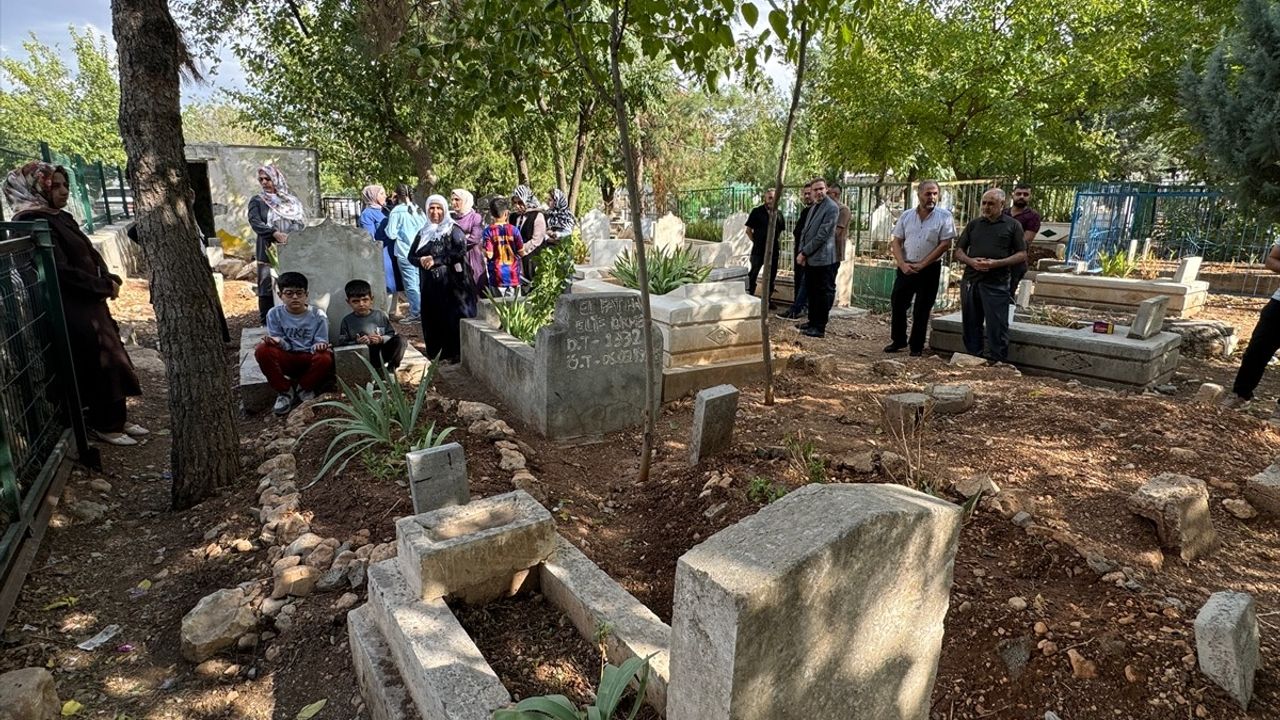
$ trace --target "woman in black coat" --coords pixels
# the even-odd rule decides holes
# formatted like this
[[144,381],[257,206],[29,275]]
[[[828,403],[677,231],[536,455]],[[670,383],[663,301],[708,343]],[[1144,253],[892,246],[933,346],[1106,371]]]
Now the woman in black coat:
[[422,298],[421,317],[424,341],[428,357],[456,363],[460,360],[460,319],[475,316],[476,308],[474,285],[467,261],[466,234],[453,221],[448,213],[447,201],[440,195],[432,195],[427,201],[427,221],[410,248],[408,259],[422,268],[419,277]]

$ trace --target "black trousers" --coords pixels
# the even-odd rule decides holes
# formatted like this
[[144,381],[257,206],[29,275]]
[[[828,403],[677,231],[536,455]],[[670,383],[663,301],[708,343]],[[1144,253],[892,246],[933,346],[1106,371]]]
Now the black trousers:
[[1233,394],[1246,399],[1252,399],[1254,391],[1260,382],[1271,359],[1280,348],[1280,301],[1272,299],[1263,309],[1244,354],[1233,385]]
[[88,405],[85,420],[88,427],[94,430],[105,433],[115,433],[122,432],[127,419],[127,413],[126,398],[118,398]]
[[[758,279],[764,264],[764,251],[762,247],[758,255],[753,251],[750,260],[748,283],[748,293],[754,295],[756,292]],[[780,244],[775,242],[771,271],[766,296],[771,297],[776,283],[776,277],[779,269],[780,251]]]
[[376,370],[384,368],[388,371],[394,373],[401,363],[406,351],[406,344],[404,338],[399,335],[393,335],[383,343],[369,345],[370,362]]
[[1024,263],[1010,268],[1010,296],[1012,301],[1016,304],[1019,285],[1028,271],[1028,264]]
[[[942,263],[940,259],[913,275],[906,275],[901,270],[897,271],[891,297],[891,343],[896,346],[909,346],[912,351],[923,351],[925,345],[932,310],[936,301]],[[907,312],[909,307],[913,307],[911,331],[908,338]]]
[[808,323],[811,328],[818,331],[824,332],[828,323],[831,306],[834,298],[834,280],[836,268],[835,264],[819,266],[802,265],[804,271],[803,275],[805,285],[808,289]]
[[260,296],[258,298],[260,321],[265,325],[267,313],[274,305],[274,297],[270,296]]
[[1010,305],[1008,277],[997,279],[963,279],[961,285],[962,323],[963,341],[967,352],[971,355],[985,358],[993,362],[1003,362],[1007,359],[1009,340],[1009,326],[1008,313]]

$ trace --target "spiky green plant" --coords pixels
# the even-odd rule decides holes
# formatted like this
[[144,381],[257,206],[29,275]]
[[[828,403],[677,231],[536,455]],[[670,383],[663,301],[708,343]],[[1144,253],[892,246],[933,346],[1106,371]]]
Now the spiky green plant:
[[416,435],[427,392],[439,364],[433,361],[423,373],[415,395],[410,396],[393,376],[390,380],[373,367],[366,357],[360,356],[372,379],[363,386],[350,386],[339,378],[338,383],[345,399],[320,402],[316,408],[331,408],[338,411],[338,416],[321,419],[310,425],[299,438],[299,442],[318,428],[334,428],[336,433],[326,450],[324,462],[308,487],[315,484],[333,468],[340,474],[353,458],[365,453],[374,453],[385,459],[382,464],[393,468],[403,461],[403,452],[441,445],[454,428],[450,427],[437,432],[433,421],[421,434]]
[[[711,271],[710,265],[704,265],[691,248],[685,247],[670,251],[658,248],[649,253],[646,258],[647,263],[649,292],[655,295],[664,295],[685,284],[705,282]],[[632,254],[627,250],[615,262],[612,276],[626,287],[639,289],[638,271]]]
[[622,716],[626,720],[634,720],[642,705],[649,672],[649,658],[631,658],[618,667],[608,663],[603,669],[595,702],[580,709],[562,694],[528,698],[518,703],[514,708],[495,711],[491,720],[612,720],[620,708],[625,691],[634,678],[637,683],[637,689],[629,712]]

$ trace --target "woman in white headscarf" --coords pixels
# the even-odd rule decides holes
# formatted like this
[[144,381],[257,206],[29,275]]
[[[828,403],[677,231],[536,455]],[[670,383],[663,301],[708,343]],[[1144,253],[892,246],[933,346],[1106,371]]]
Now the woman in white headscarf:
[[257,237],[255,247],[255,259],[257,266],[257,293],[259,300],[260,319],[265,324],[266,314],[274,304],[274,283],[273,266],[275,262],[274,244],[285,244],[290,233],[300,230],[305,226],[306,214],[301,201],[289,191],[288,183],[281,171],[272,164],[260,166],[257,173],[260,192],[251,199],[248,208],[248,220]]
[[486,266],[483,247],[483,233],[485,226],[483,216],[474,209],[474,196],[466,189],[454,189],[451,195],[454,222],[461,228],[466,238],[468,257],[468,266],[471,270],[473,285],[477,292],[488,285]]
[[467,242],[465,234],[449,215],[445,197],[433,194],[427,201],[426,223],[421,229],[408,254],[409,259],[419,270],[423,335],[428,357],[442,359],[447,362],[458,362],[460,358],[460,319],[475,316],[476,298],[473,275],[468,264]]

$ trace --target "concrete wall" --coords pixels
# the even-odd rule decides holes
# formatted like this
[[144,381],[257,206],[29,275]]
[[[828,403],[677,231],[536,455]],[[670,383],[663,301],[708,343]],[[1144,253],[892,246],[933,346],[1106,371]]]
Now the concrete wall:
[[283,172],[289,184],[290,192],[298,196],[310,215],[318,220],[320,216],[320,191],[318,173],[318,155],[315,149],[211,144],[188,144],[185,149],[187,161],[207,161],[216,234],[228,254],[244,257],[246,248],[251,252],[256,237],[248,223],[247,210],[250,199],[259,192],[257,168],[273,162]]

